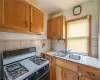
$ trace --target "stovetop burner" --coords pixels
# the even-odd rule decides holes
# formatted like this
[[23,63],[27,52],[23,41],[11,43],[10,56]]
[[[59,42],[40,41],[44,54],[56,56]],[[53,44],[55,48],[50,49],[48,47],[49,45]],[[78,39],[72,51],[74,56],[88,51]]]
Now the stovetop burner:
[[20,76],[28,72],[28,70],[18,62],[14,62],[16,63],[12,63],[10,64],[5,66],[7,71],[9,75],[12,79],[13,80],[14,80]]
[[43,64],[46,60],[40,57],[35,55],[35,56],[30,57],[29,59],[36,64],[39,65]]

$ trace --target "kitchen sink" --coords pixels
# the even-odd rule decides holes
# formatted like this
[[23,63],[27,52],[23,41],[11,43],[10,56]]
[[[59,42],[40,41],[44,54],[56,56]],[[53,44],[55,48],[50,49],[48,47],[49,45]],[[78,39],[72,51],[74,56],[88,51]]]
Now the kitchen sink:
[[65,57],[67,54],[63,51],[58,51],[60,52],[56,52],[56,53],[52,55],[60,57]]
[[72,60],[82,61],[82,55],[74,54],[70,54],[66,55],[66,58],[68,58]]
[[65,53],[64,51],[60,51],[53,54],[53,55],[57,57],[61,57],[72,60],[77,61],[82,61],[82,55],[80,55],[72,53]]

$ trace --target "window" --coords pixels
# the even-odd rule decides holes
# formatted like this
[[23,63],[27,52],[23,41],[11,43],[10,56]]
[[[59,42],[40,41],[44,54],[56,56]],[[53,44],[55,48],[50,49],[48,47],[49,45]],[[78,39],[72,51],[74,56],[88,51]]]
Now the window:
[[66,34],[66,38],[67,44],[66,42],[67,46],[67,49],[72,49],[72,52],[74,52],[86,54],[91,55],[91,16],[84,16],[86,17],[82,17],[80,18],[67,21],[66,33],[67,35]]

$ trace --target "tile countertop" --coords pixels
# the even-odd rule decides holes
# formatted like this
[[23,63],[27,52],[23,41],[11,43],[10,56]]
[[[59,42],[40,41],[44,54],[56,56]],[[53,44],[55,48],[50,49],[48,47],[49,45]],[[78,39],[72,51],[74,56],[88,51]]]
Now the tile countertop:
[[77,63],[81,64],[92,67],[100,69],[100,60],[96,58],[87,56],[82,56],[82,61],[72,60],[72,59],[60,57],[54,55],[52,55],[56,53],[56,51],[50,51],[43,53],[45,54],[56,57],[62,59],[71,61]]

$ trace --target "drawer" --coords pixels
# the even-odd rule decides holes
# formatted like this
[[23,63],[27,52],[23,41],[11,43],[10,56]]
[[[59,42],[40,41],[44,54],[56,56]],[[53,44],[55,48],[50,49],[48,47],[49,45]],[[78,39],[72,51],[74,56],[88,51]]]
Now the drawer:
[[75,72],[78,73],[78,69],[77,65],[68,61],[60,60],[61,59],[56,59],[56,65],[57,65],[70,70]]
[[92,80],[100,80],[100,70],[97,70],[93,68],[84,66],[80,66],[82,67],[79,67],[79,71],[81,75],[82,76],[86,77]]

